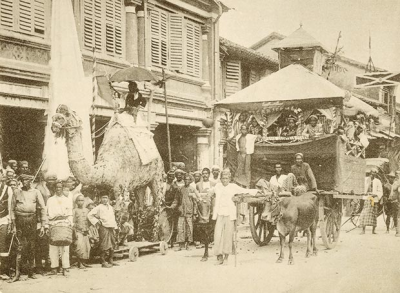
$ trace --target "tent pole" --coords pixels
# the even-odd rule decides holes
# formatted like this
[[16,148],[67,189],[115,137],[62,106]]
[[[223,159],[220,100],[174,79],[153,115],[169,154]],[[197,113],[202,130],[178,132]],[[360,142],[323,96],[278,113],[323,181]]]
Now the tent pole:
[[150,95],[148,107],[147,119],[148,121],[148,130],[151,131],[151,117],[150,119],[152,105],[153,103],[153,89],[150,89]]
[[171,149],[170,134],[169,126],[168,107],[168,102],[167,97],[166,84],[165,71],[166,70],[162,69],[163,81],[164,92],[165,106],[166,125],[167,133],[167,137],[168,153],[169,169],[173,168],[172,167]]

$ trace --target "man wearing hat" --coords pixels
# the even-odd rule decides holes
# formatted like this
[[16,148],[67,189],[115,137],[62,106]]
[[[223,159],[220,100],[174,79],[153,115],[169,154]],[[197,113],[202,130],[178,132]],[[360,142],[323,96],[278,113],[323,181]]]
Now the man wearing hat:
[[201,182],[202,177],[202,173],[201,172],[197,170],[198,171],[195,171],[193,172],[194,182],[196,184],[200,182]]
[[309,124],[306,125],[304,129],[302,134],[303,136],[316,137],[316,136],[324,134],[323,128],[321,124],[318,123],[318,117],[315,115],[311,115],[309,118]]
[[365,181],[365,193],[369,196],[367,200],[364,201],[364,206],[359,219],[359,224],[362,228],[361,234],[365,234],[366,226],[372,226],[372,234],[377,234],[375,231],[377,224],[377,207],[379,202],[383,195],[383,190],[381,181],[377,177],[377,170],[372,170],[369,175],[368,172]]
[[391,193],[389,199],[390,209],[390,213],[387,214],[386,227],[387,225],[387,233],[389,232],[390,220],[390,216],[394,217],[393,218],[394,224],[396,228],[396,232],[395,236],[400,238],[400,228],[398,224],[399,221],[398,216],[399,218],[400,202],[400,171],[396,171],[395,174],[396,178],[392,185]]
[[288,137],[292,136],[296,136],[297,135],[297,131],[296,118],[293,116],[289,116],[287,120],[287,126],[284,127],[282,131],[282,136]]
[[18,168],[18,165],[16,160],[11,159],[7,162],[8,164],[6,169],[10,169],[14,171],[15,172],[17,172]]
[[[100,204],[91,210],[88,214],[88,219],[92,224],[98,228],[99,234],[99,248],[101,252],[100,256],[103,269],[104,268],[109,268],[119,265],[113,261],[114,253],[115,240],[114,229],[118,228],[115,218],[114,209],[109,203],[109,197],[107,193],[103,193],[101,196],[101,200]],[[109,256],[106,262],[106,256],[107,252]]]
[[25,174],[27,174],[29,171],[29,165],[27,161],[19,161],[18,164],[18,175]]
[[[9,240],[10,240],[8,235],[10,226],[10,216],[9,216],[12,197],[13,197],[13,192],[12,188],[5,184],[3,175],[4,174],[0,173],[0,253],[7,253],[9,249]],[[8,257],[1,257],[0,260],[1,265],[0,268],[0,275],[5,276],[5,278],[9,278],[7,276],[9,272]]]
[[[212,176],[209,179],[212,184],[215,185],[220,182],[220,167],[217,165],[213,165],[211,169]],[[203,170],[202,173],[204,170],[203,168]]]
[[301,153],[297,153],[295,156],[295,164],[291,166],[291,171],[295,176],[298,182],[300,181],[300,182],[304,181],[305,187],[306,185],[307,190],[316,190],[317,188],[317,183],[315,177],[311,168],[309,164],[304,162],[303,161],[304,155]]
[[185,184],[183,178],[183,176],[185,173],[183,170],[179,169],[178,168],[175,172],[175,181],[174,181],[177,186],[179,187],[183,187]]
[[[63,188],[66,183],[58,179],[55,186],[55,194],[47,200],[47,209],[50,226],[53,228],[59,226],[72,227],[73,223],[73,205],[71,200],[65,196],[63,192]],[[70,266],[70,260],[69,245],[59,246],[49,244],[49,252],[51,264],[51,274],[56,276],[57,272],[57,268],[59,267],[59,258],[61,257],[62,266],[63,270],[63,275],[67,275],[67,270]]]
[[178,219],[177,208],[179,201],[178,191],[179,187],[176,185],[174,181],[175,177],[175,172],[171,169],[167,174],[167,180],[163,189],[164,201],[168,217],[168,219],[170,223],[174,228],[174,234],[171,238],[170,243],[171,243],[171,247],[173,247],[173,243],[175,238],[176,238],[176,227]]
[[[43,235],[48,228],[47,219],[46,208],[43,197],[39,191],[31,187],[33,176],[26,174],[22,174],[19,178],[22,184],[22,189],[14,189],[14,194],[11,203],[10,214],[13,227],[12,231],[17,234],[17,236],[20,242],[21,256],[21,262],[28,262],[28,277],[32,278],[36,278],[33,270],[34,268],[34,258],[36,234],[37,222],[37,213],[40,213],[41,224],[40,233]],[[19,280],[20,274],[18,268],[13,281]]]

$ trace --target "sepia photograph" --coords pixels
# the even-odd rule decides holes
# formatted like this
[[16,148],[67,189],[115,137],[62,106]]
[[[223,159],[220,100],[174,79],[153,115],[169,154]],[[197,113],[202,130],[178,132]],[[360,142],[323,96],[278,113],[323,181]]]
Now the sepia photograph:
[[400,0],[23,0],[0,0],[0,293],[254,293],[400,293],[400,10]]

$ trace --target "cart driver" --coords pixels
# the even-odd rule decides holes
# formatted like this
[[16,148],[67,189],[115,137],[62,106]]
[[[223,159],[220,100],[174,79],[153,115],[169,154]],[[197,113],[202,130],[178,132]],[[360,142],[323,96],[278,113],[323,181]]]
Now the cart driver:
[[283,185],[287,177],[287,175],[282,174],[282,167],[281,163],[276,163],[275,166],[275,175],[271,177],[269,184],[275,189],[283,188]]
[[304,179],[304,184],[307,188],[307,191],[311,190],[313,191],[317,190],[317,183],[315,177],[311,168],[309,164],[304,162],[303,161],[304,155],[301,153],[297,153],[295,156],[295,164],[291,166],[291,171],[296,177],[297,181],[299,181],[299,179]]

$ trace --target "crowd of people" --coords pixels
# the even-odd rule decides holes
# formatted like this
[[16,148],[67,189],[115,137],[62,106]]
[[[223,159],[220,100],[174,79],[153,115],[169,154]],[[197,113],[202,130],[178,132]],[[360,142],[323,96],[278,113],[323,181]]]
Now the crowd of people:
[[6,166],[0,171],[0,278],[4,280],[12,278],[11,281],[18,281],[22,274],[27,274],[29,278],[36,278],[36,273],[55,275],[59,273],[67,276],[72,259],[78,268],[90,267],[89,260],[93,260],[96,255],[100,257],[102,267],[108,268],[118,265],[113,261],[114,249],[118,244],[122,244],[133,228],[127,221],[116,207],[119,200],[113,202],[114,206],[111,206],[110,195],[107,191],[100,194],[95,200],[88,187],[84,186],[72,177],[62,181],[53,176],[49,176],[45,179],[40,172],[36,178],[30,174],[28,161],[18,162],[14,160],[9,160]]
[[[38,179],[31,175],[28,162],[10,160],[0,173],[0,278],[17,281],[24,272],[31,278],[36,278],[36,273],[55,275],[59,273],[67,276],[72,260],[78,268],[90,268],[97,255],[103,268],[109,268],[118,265],[114,260],[114,251],[118,245],[123,245],[127,238],[136,228],[132,221],[135,211],[132,207],[132,195],[121,187],[121,193],[112,199],[108,192],[99,192],[95,199],[88,186],[82,186],[73,176],[63,182],[52,175],[46,178],[39,172]],[[237,217],[236,195],[242,193],[254,195],[267,189],[290,192],[293,196],[298,196],[308,191],[317,191],[317,183],[310,165],[303,161],[304,155],[299,153],[295,155],[295,162],[286,175],[280,162],[275,164],[275,173],[269,180],[261,179],[257,182],[256,189],[234,184],[229,169],[221,171],[216,165],[211,168],[204,168],[200,171],[188,172],[174,166],[165,176],[161,201],[161,205],[167,212],[170,223],[175,226],[175,233],[170,240],[171,248],[177,243],[176,250],[188,249],[192,244],[200,247],[201,242],[213,242],[218,265],[227,263],[228,257],[233,251],[233,236],[236,222],[240,221]],[[372,233],[376,233],[377,202],[381,200],[385,189],[378,177],[376,171],[372,171],[365,179],[365,194],[370,196],[364,203],[359,222],[363,234],[367,226],[373,226]],[[400,201],[400,172],[396,172],[396,179],[393,178],[389,192],[391,201]],[[245,207],[241,205],[240,214],[244,222],[247,211]],[[399,236],[397,221],[398,207],[392,216]],[[207,260],[208,255],[201,260]]]

